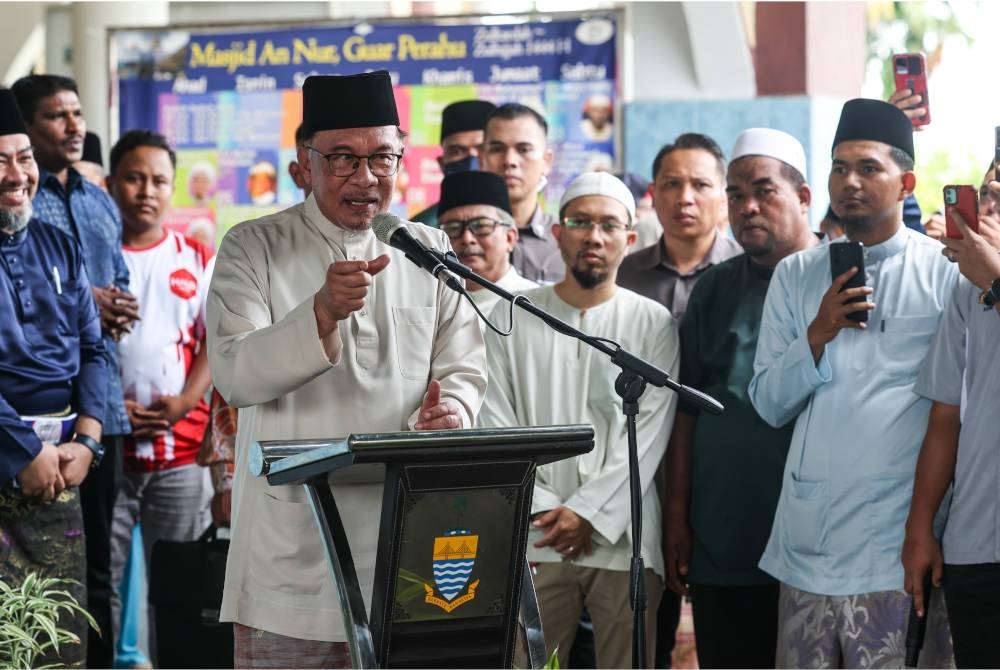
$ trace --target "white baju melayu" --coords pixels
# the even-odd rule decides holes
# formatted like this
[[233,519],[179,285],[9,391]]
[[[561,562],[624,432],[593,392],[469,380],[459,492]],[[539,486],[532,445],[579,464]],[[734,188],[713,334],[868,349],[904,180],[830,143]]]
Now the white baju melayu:
[[[457,402],[465,427],[472,427],[485,391],[486,365],[482,336],[470,305],[393,249],[378,241],[370,230],[346,231],[325,219],[312,196],[306,202],[270,216],[236,225],[222,241],[207,306],[208,348],[214,385],[229,403],[239,408],[231,539],[221,619],[287,636],[320,641],[346,641],[338,599],[311,510],[301,487],[272,487],[247,472],[248,448],[254,440],[333,438],[353,433],[411,429],[430,378],[441,380],[442,395]],[[313,294],[322,286],[332,261],[370,260],[384,253],[391,257],[390,265],[373,277],[364,307],[340,322],[337,332],[320,341],[313,309]],[[381,479],[340,484],[332,486],[350,543],[362,590],[370,606],[382,491]],[[443,232],[415,224],[407,228],[428,247],[450,248]]]
[[[535,317],[516,309],[513,334],[503,338],[488,330],[486,334],[490,381],[478,424],[487,427],[526,426],[590,423],[595,427],[595,447],[590,453],[538,467],[532,502],[532,514],[565,506],[590,522],[595,530],[592,538],[593,554],[579,556],[575,565],[628,572],[631,553],[631,519],[629,493],[627,430],[621,400],[613,388],[619,371],[607,357],[584,344],[556,332]],[[645,359],[675,377],[679,366],[678,330],[667,308],[620,286],[609,301],[584,311],[573,307],[557,296],[554,286],[543,286],[524,293],[538,306],[588,334],[616,341],[631,353]],[[653,478],[664,453],[676,406],[673,391],[649,386],[641,398],[637,429],[643,515],[642,553],[648,567],[662,577],[665,573],[661,544],[661,509]],[[541,531],[532,529],[528,542],[528,559],[536,562],[561,562],[563,557],[551,548],[536,549],[532,545],[541,538]],[[493,312],[494,323],[507,324],[506,305],[499,305]]]
[[[510,266],[507,272],[494,284],[516,295],[537,287],[538,284],[521,276],[514,267]],[[484,288],[473,291],[469,290],[469,295],[485,316],[489,316],[495,307],[501,300],[500,296]],[[480,319],[480,324],[485,333],[486,326]]]

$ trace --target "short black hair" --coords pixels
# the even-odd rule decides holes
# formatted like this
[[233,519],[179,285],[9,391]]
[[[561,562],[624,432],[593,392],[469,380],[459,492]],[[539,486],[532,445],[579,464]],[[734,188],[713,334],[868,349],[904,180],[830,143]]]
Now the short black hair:
[[718,144],[711,138],[706,135],[698,133],[683,133],[676,138],[673,144],[664,145],[657,154],[653,162],[652,171],[652,180],[655,181],[660,166],[664,158],[674,151],[698,149],[706,151],[716,159],[718,166],[718,172],[724,181],[726,170],[726,162],[724,154]]
[[493,119],[512,120],[523,117],[532,117],[542,129],[544,134],[548,136],[548,125],[543,115],[531,107],[518,103],[507,103],[497,107],[487,118],[483,128],[487,129],[490,123]]
[[296,129],[294,134],[296,145],[301,145],[306,143],[311,140],[314,134],[307,132],[303,123],[300,123]]
[[900,148],[890,145],[890,156],[893,161],[899,168],[905,172],[914,170],[914,158]]
[[40,101],[63,91],[70,91],[79,96],[77,85],[73,79],[58,75],[36,74],[26,76],[19,79],[11,86],[26,124],[32,124],[39,107]]
[[118,165],[126,154],[140,147],[150,147],[162,149],[168,153],[172,167],[176,170],[177,159],[176,154],[163,135],[147,129],[135,129],[127,132],[118,139],[110,153],[110,175],[115,176]]

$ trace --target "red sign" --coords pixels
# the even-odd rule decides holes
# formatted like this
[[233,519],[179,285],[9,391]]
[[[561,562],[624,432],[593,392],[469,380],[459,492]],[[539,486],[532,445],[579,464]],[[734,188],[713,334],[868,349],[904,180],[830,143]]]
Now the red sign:
[[183,299],[189,299],[195,296],[197,292],[198,283],[197,278],[190,273],[187,269],[181,268],[170,274],[170,288],[173,293]]

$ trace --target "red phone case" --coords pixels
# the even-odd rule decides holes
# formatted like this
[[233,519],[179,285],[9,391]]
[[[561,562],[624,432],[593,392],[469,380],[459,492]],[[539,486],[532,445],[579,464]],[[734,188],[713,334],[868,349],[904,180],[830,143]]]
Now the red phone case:
[[[930,107],[928,95],[926,59],[922,53],[904,53],[892,55],[892,64],[895,80],[896,89],[909,89],[915,94],[921,95],[922,105],[926,110],[926,114],[922,117],[910,119],[914,126],[923,126],[929,124],[931,120]],[[907,60],[904,64],[901,59]]]
[[[944,198],[945,206],[944,213],[946,225],[946,237],[953,239],[959,239],[963,237],[957,225],[952,218],[952,213],[957,210],[970,229],[978,234],[978,196],[977,189],[971,185],[949,185],[944,187]],[[949,190],[954,190],[955,202],[950,202]]]

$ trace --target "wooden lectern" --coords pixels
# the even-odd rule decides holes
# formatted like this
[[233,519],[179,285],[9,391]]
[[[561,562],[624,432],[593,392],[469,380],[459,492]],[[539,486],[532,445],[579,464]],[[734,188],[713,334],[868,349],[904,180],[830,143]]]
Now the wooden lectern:
[[[385,433],[349,436],[345,439],[256,442],[249,463],[254,475],[267,477],[269,485],[303,485],[307,490],[336,582],[354,667],[512,667],[519,616],[526,632],[526,645],[531,667],[540,667],[547,659],[530,571],[526,569],[525,555],[531,499],[536,466],[585,453],[594,447],[594,430],[589,424],[524,428]],[[385,473],[371,618],[367,616],[351,553],[328,476],[341,468],[383,467]]]

